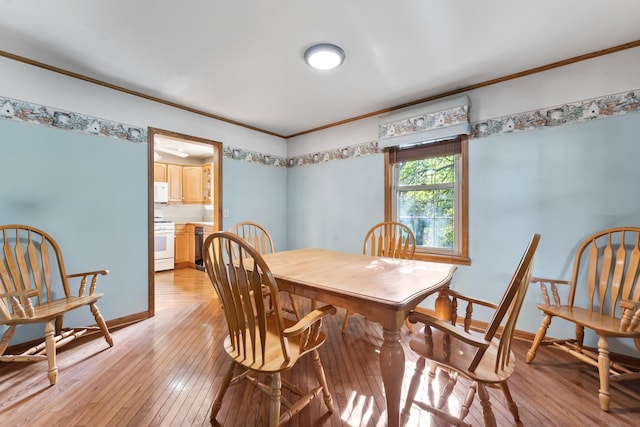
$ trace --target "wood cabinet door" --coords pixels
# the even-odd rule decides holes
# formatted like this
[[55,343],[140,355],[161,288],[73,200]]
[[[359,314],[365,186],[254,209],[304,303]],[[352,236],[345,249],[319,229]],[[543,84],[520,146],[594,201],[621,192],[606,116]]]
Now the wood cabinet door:
[[200,204],[204,201],[202,200],[203,194],[203,183],[202,166],[198,165],[183,165],[182,170],[182,177],[183,181],[182,190],[183,203]]
[[155,162],[154,165],[154,181],[161,182],[167,182],[167,165],[168,164],[164,163]]
[[180,263],[184,263],[188,261],[187,244],[186,237],[187,239],[186,226],[182,225],[176,225],[175,233],[174,260],[176,264]]
[[203,228],[203,232],[204,236],[203,237],[203,241],[206,240],[207,237],[215,232],[215,230],[214,226],[204,226]]
[[187,260],[191,266],[195,267],[195,226],[192,224],[187,224],[186,231],[186,244]]
[[167,173],[169,192],[169,202],[182,202],[183,198],[182,187],[183,176],[182,178],[183,171],[183,167],[181,165],[171,164],[167,164]]
[[176,226],[175,232],[174,261],[177,267],[195,267],[195,226],[192,224],[182,224]]

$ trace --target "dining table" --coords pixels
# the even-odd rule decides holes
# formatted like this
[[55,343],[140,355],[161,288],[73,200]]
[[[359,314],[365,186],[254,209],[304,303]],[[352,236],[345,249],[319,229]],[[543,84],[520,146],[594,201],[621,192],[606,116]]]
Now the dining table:
[[380,367],[386,399],[388,426],[392,427],[399,426],[402,382],[405,368],[405,356],[401,341],[401,329],[409,313],[428,296],[449,285],[456,268],[453,264],[372,256],[317,248],[304,248],[270,253],[263,256],[280,289],[301,296],[359,313],[371,321],[377,322],[383,327],[383,343],[380,349]]

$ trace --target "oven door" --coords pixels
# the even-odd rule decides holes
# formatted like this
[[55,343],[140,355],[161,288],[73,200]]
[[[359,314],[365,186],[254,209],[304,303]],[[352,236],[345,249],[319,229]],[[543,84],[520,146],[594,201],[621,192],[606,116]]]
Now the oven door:
[[154,264],[155,266],[154,271],[159,271],[173,269],[174,267],[174,238],[175,240],[174,232],[170,230],[156,230],[154,233]]

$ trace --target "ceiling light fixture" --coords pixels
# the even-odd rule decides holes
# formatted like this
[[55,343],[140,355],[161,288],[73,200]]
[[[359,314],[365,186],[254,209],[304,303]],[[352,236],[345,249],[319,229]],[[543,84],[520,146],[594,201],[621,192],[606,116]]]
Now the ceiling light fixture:
[[324,44],[318,44],[311,47],[306,50],[304,56],[306,63],[312,68],[320,70],[330,70],[338,67],[343,63],[345,56],[344,51],[336,45],[323,43]]

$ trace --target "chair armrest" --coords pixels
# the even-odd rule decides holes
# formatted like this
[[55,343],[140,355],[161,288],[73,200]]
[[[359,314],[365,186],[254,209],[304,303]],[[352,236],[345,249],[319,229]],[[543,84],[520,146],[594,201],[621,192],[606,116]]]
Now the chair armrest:
[[626,332],[634,332],[640,329],[640,302],[628,300],[621,300],[620,305],[622,309],[622,317],[620,326],[620,330]]
[[[15,316],[22,318],[31,317],[34,315],[34,308],[30,299],[33,297],[38,296],[38,289],[33,289],[31,290],[22,290],[0,293],[0,317],[8,320]],[[8,303],[13,310],[14,316],[10,313]]]
[[83,297],[86,286],[88,276],[92,276],[89,292],[89,295],[93,295],[96,286],[97,280],[97,275],[108,275],[110,271],[106,270],[94,270],[96,271],[91,271],[79,273],[71,274],[67,275],[67,279],[82,277],[79,289],[78,296]]
[[570,285],[570,281],[562,280],[551,279],[536,277],[530,277],[530,284],[539,283],[540,289],[544,302],[546,306],[551,306],[551,300],[549,296],[549,291],[548,287],[550,287],[551,292],[554,304],[557,306],[561,305],[560,297],[558,291],[557,285]]
[[635,310],[640,309],[640,301],[636,302],[637,301],[627,300],[621,300],[620,303],[620,307],[624,309]]
[[530,281],[531,284],[536,283],[545,283],[554,284],[569,285],[570,283],[569,281],[563,280],[551,279],[536,277],[532,277],[531,276]]
[[412,311],[408,318],[411,323],[415,323],[419,322],[424,324],[429,327],[433,327],[451,335],[460,340],[468,344],[479,348],[486,349],[490,344],[490,342],[476,335],[473,335],[454,325],[448,322],[426,314],[425,313]]
[[312,311],[306,315],[295,324],[292,326],[283,330],[283,336],[287,337],[299,335],[306,330],[312,325],[322,318],[329,315],[334,315],[337,311],[335,307],[331,305],[326,305]]
[[488,301],[470,297],[449,289],[442,289],[438,294],[443,295],[449,296],[465,301],[490,308],[495,309],[497,308],[497,304]]
[[106,270],[95,270],[97,271],[81,272],[83,273],[68,274],[66,278],[84,277],[92,275],[98,276],[96,275],[108,275],[110,271]]

